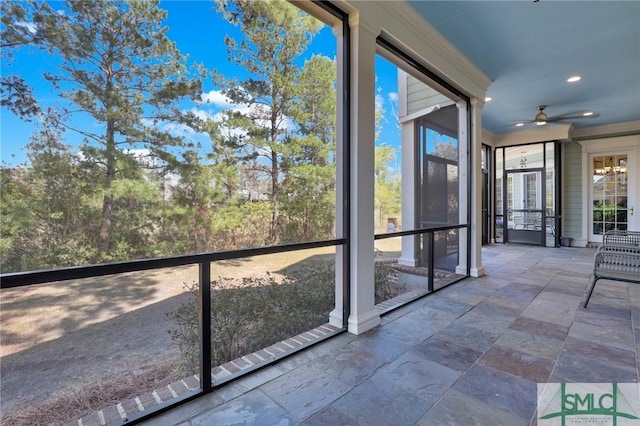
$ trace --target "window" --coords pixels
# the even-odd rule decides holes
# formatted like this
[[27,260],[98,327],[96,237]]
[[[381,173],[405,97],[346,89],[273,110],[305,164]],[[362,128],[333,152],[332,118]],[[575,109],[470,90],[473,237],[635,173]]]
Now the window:
[[616,229],[623,230],[628,229],[628,211],[627,207],[628,201],[627,179],[628,173],[628,157],[625,153],[620,155],[594,156],[592,160],[593,166],[593,189],[592,230],[594,235],[601,235],[607,231]]

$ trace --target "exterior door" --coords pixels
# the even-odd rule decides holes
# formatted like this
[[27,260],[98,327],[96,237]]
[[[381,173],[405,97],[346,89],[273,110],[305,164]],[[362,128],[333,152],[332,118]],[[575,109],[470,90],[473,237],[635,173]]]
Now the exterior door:
[[638,225],[638,194],[640,190],[637,186],[636,170],[633,165],[633,153],[621,151],[607,154],[595,153],[590,156],[591,186],[590,190],[589,229],[589,241],[601,242],[604,232],[615,229],[622,230],[639,230]]
[[521,170],[507,171],[506,193],[507,209],[507,217],[505,242],[545,245],[546,223],[544,201],[545,203],[545,183],[542,169]]
[[482,244],[484,245],[490,243],[490,237],[489,235],[491,227],[490,220],[490,212],[489,208],[490,204],[490,182],[489,178],[492,167],[490,159],[491,159],[491,147],[482,143],[481,150],[481,160],[482,182],[482,204],[481,208],[482,226]]
[[489,184],[488,172],[483,170],[482,173],[482,238],[482,245],[489,243]]

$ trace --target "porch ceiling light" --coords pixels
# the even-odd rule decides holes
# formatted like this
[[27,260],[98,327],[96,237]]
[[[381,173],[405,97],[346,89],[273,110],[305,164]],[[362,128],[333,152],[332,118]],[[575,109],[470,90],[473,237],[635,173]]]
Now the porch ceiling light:
[[489,102],[493,100],[493,98],[488,96],[486,97],[485,98],[485,102]]
[[516,123],[515,125],[516,127],[520,127],[524,126],[524,123]]
[[573,83],[577,82],[581,80],[581,77],[576,75],[577,76],[572,76],[567,79],[567,82],[572,83]]
[[538,107],[539,112],[536,115],[534,120],[535,124],[539,126],[547,124],[548,118],[547,116],[543,109],[547,106],[542,105]]

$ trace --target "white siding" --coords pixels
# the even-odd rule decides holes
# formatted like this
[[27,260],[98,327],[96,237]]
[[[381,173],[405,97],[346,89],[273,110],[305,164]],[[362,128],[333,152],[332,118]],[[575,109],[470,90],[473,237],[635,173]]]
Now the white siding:
[[410,75],[408,75],[407,82],[407,111],[408,115],[430,107],[436,105],[445,106],[453,103],[450,99],[428,86],[421,81]]
[[563,229],[561,237],[578,238],[582,238],[582,205],[584,188],[582,188],[582,153],[581,146],[576,142],[564,144],[563,163],[563,204],[564,206],[562,214],[563,218]]

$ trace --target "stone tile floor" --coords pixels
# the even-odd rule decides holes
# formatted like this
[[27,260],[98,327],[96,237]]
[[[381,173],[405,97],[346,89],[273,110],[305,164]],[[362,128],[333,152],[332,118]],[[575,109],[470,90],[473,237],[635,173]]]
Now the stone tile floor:
[[470,278],[384,315],[381,326],[359,336],[344,333],[216,390],[210,394],[149,420],[144,424],[211,425],[255,424],[260,425],[532,425],[536,424],[537,382],[637,382],[640,344],[640,285],[600,280],[587,309],[581,306],[589,278],[594,250],[581,248],[552,248],[494,245],[483,248],[483,261],[487,274],[480,278]]

